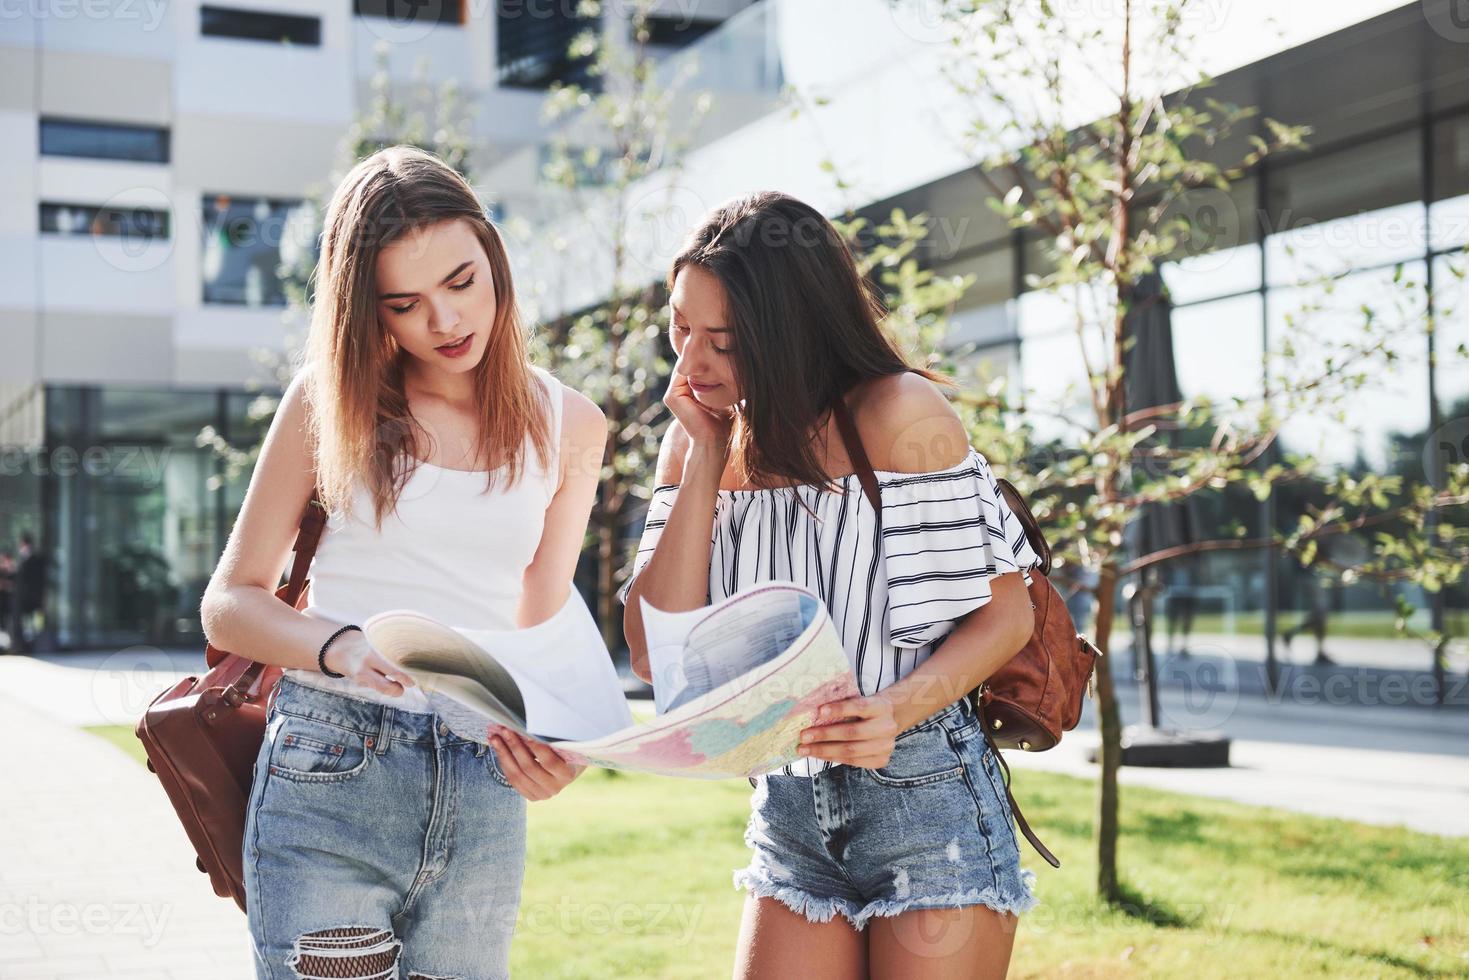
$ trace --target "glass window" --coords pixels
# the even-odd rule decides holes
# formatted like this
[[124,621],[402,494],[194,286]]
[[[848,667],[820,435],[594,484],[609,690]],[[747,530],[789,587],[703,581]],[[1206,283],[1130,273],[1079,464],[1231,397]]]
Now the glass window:
[[958,300],[958,309],[985,307],[1011,299],[1014,295],[1015,263],[1014,251],[1006,245],[967,254],[955,261],[946,261],[936,265],[933,270],[937,276],[974,276],[973,283]]
[[101,123],[41,118],[40,122],[39,145],[41,155],[145,162],[168,163],[170,150],[169,130],[164,128],[113,123]]
[[1420,133],[1416,128],[1392,136],[1319,155],[1307,156],[1291,163],[1274,165],[1268,172],[1267,232],[1279,233],[1306,223],[1317,223],[1421,200],[1422,194]]
[[1437,202],[1460,197],[1469,193],[1469,112],[1454,117],[1435,119],[1433,123],[1433,153],[1432,166],[1433,180],[1432,197]]
[[460,25],[463,21],[462,0],[354,0],[354,11],[355,15],[382,17],[401,22],[419,22]]
[[1469,457],[1469,255],[1451,254],[1437,257],[1434,262],[1435,346],[1435,385],[1443,425],[1454,427],[1447,440],[1455,448],[1449,452],[1460,454],[1446,459],[1447,463],[1460,462]]
[[1014,311],[1012,301],[1007,301],[959,310],[948,317],[946,334],[943,339],[943,346],[950,351],[972,350],[998,344],[1013,342],[1015,335]]
[[[1308,411],[1280,404],[1284,420],[1280,440],[1283,450],[1312,454],[1324,465],[1384,473],[1405,472],[1421,474],[1420,453],[1428,422],[1426,336],[1422,319],[1425,265],[1422,261],[1404,264],[1401,279],[1395,282],[1393,269],[1366,270],[1336,281],[1330,292],[1314,286],[1273,290],[1269,296],[1271,376],[1284,375],[1297,381],[1322,376],[1329,360],[1338,374],[1364,374],[1364,383],[1333,404]],[[1357,356],[1368,335],[1363,328],[1369,308],[1377,325],[1372,336],[1390,333],[1396,362],[1384,370],[1381,355]],[[1291,358],[1280,356],[1286,342],[1293,348]],[[1340,381],[1329,382],[1329,391],[1342,391]]]
[[[1216,413],[1223,419],[1237,415],[1241,423],[1259,412],[1263,381],[1263,299],[1256,293],[1174,308],[1172,314],[1175,368],[1180,389],[1185,398],[1208,397],[1214,404]],[[1245,403],[1234,409],[1235,399],[1243,399]]]
[[[1080,430],[1067,420],[1079,419],[1085,427],[1095,427],[1096,421],[1089,392],[1090,383],[1075,327],[1076,315],[1073,302],[1059,295],[1044,291],[1029,291],[1017,299],[1019,333],[1022,339],[1020,354],[1020,380],[1028,421],[1033,425],[1037,440],[1057,439],[1068,445],[1075,445]],[[1087,351],[1093,367],[1101,367],[1097,351]],[[1097,327],[1089,326],[1084,331],[1089,340],[1095,337]]]
[[1435,202],[1431,205],[1429,213],[1429,241],[1432,248],[1437,251],[1448,249],[1460,249],[1469,244],[1469,193],[1454,198]]
[[[1440,428],[1433,433],[1434,444],[1425,451],[1436,455],[1438,465],[1451,465],[1469,460],[1469,256],[1456,253],[1437,257],[1434,263],[1434,295],[1437,318],[1435,330],[1435,377],[1437,398],[1440,409]],[[1446,627],[1461,637],[1469,630],[1469,578],[1461,578],[1459,582],[1444,586]]]
[[1235,181],[1226,191],[1211,187],[1196,188],[1180,195],[1161,224],[1166,227],[1175,219],[1184,222],[1176,254],[1159,266],[1174,303],[1186,303],[1258,289],[1260,282],[1259,226],[1256,203],[1258,192],[1257,182],[1251,178]]
[[586,57],[573,57],[570,50],[574,41],[583,31],[600,29],[600,15],[584,16],[577,13],[573,4],[544,4],[523,0],[509,0],[498,5],[497,22],[497,70],[499,84],[507,87],[545,89],[553,82],[588,85],[595,79],[587,72],[591,62]]
[[215,392],[164,391],[142,388],[56,388],[48,391],[48,441],[54,464],[47,491],[52,519],[56,592],[50,604],[60,642],[68,646],[196,644],[203,637],[198,615],[200,597],[219,554],[218,509],[208,482],[218,466],[211,451],[194,446],[194,437],[204,424],[217,424],[219,398]]
[[310,233],[310,206],[298,201],[235,197],[221,194],[205,196],[203,202],[203,299],[205,303],[236,304],[251,306],[277,306],[285,304],[286,298],[278,270],[284,252],[288,257],[301,247],[315,248]]
[[211,391],[195,392],[146,388],[106,387],[98,390],[94,432],[101,439],[159,443],[177,447],[194,448],[196,435],[206,426],[215,424],[218,397]]
[[1296,285],[1362,268],[1384,265],[1422,257],[1426,250],[1427,221],[1425,209],[1419,200],[1408,203],[1313,224],[1303,224],[1268,238],[1266,244],[1266,266],[1269,285]]
[[204,5],[200,9],[200,31],[202,36],[227,38],[294,45],[319,46],[321,42],[321,18],[253,10]]
[[1425,250],[1426,228],[1422,197],[1421,150],[1418,130],[1411,131],[1271,169],[1268,176],[1266,265],[1269,284],[1292,285],[1322,275],[1420,257]]
[[1187,257],[1162,264],[1159,268],[1173,302],[1177,304],[1187,304],[1258,289],[1261,277],[1261,246],[1253,243]]
[[[1208,446],[1217,426],[1238,417],[1242,432],[1254,431],[1250,419],[1258,410],[1262,390],[1263,300],[1257,292],[1171,309],[1175,375],[1183,397],[1209,397],[1215,404],[1215,420],[1195,430],[1180,431],[1173,440],[1180,447]],[[1259,553],[1219,551],[1171,559],[1159,571],[1160,593],[1156,609],[1163,635],[1154,645],[1164,657],[1185,653],[1226,654],[1219,642],[1222,637],[1260,634],[1264,604],[1264,567]],[[1218,490],[1204,490],[1173,506],[1174,512],[1166,521],[1153,517],[1153,532],[1168,535],[1154,547],[1194,540],[1257,536],[1262,526],[1262,506],[1241,483]],[[1159,664],[1165,675],[1171,668],[1166,660]],[[1235,398],[1246,403],[1233,409]]]
[[676,15],[649,15],[646,20],[646,26],[649,36],[648,44],[674,49],[687,45],[720,26],[720,21],[697,20],[690,16]]
[[75,236],[97,236],[118,237],[143,241],[169,238],[168,212],[144,208],[124,208],[50,202],[41,202],[39,206],[39,228],[42,233]]

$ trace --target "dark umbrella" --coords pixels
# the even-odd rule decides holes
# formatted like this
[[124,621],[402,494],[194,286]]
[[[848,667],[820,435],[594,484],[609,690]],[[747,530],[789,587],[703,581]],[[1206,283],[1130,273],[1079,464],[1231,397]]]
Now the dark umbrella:
[[[1143,573],[1142,582],[1133,586],[1131,603],[1136,659],[1142,670],[1144,725],[1131,726],[1124,741],[1123,763],[1138,765],[1228,765],[1228,740],[1161,730],[1156,671],[1151,645],[1152,599],[1159,586],[1156,565]],[[1135,338],[1124,354],[1125,411],[1129,413],[1183,401],[1175,364],[1170,302],[1158,271],[1141,275],[1132,288],[1132,304],[1124,321],[1124,337]],[[1180,501],[1146,504],[1128,526],[1127,535],[1133,555],[1141,556],[1195,542],[1198,524],[1191,499],[1186,497]],[[1177,446],[1177,432],[1170,429],[1157,434],[1142,445]],[[1159,466],[1158,473],[1166,472],[1166,466]]]
[[[1177,379],[1172,332],[1171,307],[1160,276],[1155,270],[1140,277],[1132,289],[1133,305],[1124,321],[1124,333],[1136,341],[1125,353],[1125,413],[1181,402],[1184,397]],[[1197,541],[1196,524],[1190,499],[1145,506],[1129,526],[1129,534],[1135,554],[1140,556]],[[1170,430],[1154,437],[1151,442],[1176,446],[1176,433]]]

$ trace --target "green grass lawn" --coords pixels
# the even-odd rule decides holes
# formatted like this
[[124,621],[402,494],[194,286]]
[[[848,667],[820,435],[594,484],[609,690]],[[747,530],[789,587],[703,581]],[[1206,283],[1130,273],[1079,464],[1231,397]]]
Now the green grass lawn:
[[[1094,868],[1091,839],[1095,791],[1089,781],[1040,773],[1016,773],[1016,793],[1035,829],[1064,862],[1060,871],[1049,868],[1022,843],[1022,861],[1037,872],[1040,906],[1023,918],[1010,973],[1014,977],[1461,977],[1469,975],[1469,842],[1125,786],[1120,863],[1135,899],[1127,910],[1103,908],[1090,897]],[[594,769],[551,801],[532,804],[527,876],[513,961],[516,975],[541,978],[728,977],[742,899],[730,883],[731,870],[747,861],[742,838],[751,788],[745,781],[699,782],[613,774]],[[93,729],[135,754],[136,741],[129,728]]]

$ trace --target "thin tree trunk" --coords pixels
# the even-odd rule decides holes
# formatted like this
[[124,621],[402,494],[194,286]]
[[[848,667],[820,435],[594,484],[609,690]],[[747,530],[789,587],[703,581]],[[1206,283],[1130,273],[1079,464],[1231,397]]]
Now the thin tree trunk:
[[[1117,118],[1115,163],[1119,188],[1113,213],[1111,269],[1116,296],[1110,366],[1106,382],[1105,417],[1098,420],[1103,431],[1114,423],[1123,434],[1128,430],[1125,378],[1126,318],[1130,308],[1133,268],[1130,251],[1133,181],[1132,158],[1133,145],[1130,76],[1132,2],[1127,0],[1124,5],[1122,64],[1122,89]],[[1119,806],[1118,771],[1121,759],[1121,724],[1108,653],[1119,570],[1111,558],[1102,564],[1098,585],[1096,634],[1104,656],[1098,666],[1096,682],[1100,737],[1097,845],[1098,849],[1097,896],[1111,905],[1120,902],[1121,894],[1117,857]],[[1108,457],[1100,483],[1100,502],[1110,506],[1125,494],[1122,484],[1128,460]]]
[[1118,771],[1120,764],[1121,725],[1110,665],[1110,637],[1115,608],[1116,570],[1110,564],[1102,568],[1097,587],[1097,613],[1095,623],[1095,642],[1103,654],[1096,666],[1096,682],[1098,725],[1101,738],[1098,757],[1100,766],[1097,838],[1097,889],[1099,897],[1109,903],[1117,903],[1121,897],[1117,867],[1118,817],[1119,805]]
[[604,519],[599,524],[597,536],[597,605],[598,619],[604,644],[608,651],[614,651],[621,636],[621,630],[613,628],[616,614],[616,599],[613,587],[614,575],[616,568],[616,519]]

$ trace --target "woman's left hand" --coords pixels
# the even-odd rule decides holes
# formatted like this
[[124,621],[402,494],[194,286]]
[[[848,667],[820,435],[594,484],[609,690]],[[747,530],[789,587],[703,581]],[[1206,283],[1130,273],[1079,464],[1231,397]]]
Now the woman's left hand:
[[499,725],[490,725],[491,744],[507,781],[528,800],[536,801],[549,799],[582,773],[586,766],[570,763],[548,744],[522,736],[514,731]]
[[798,751],[801,755],[868,768],[880,768],[888,763],[892,753],[895,739],[901,730],[894,716],[892,702],[880,695],[845,699],[822,705],[817,714],[817,723],[803,730]]

